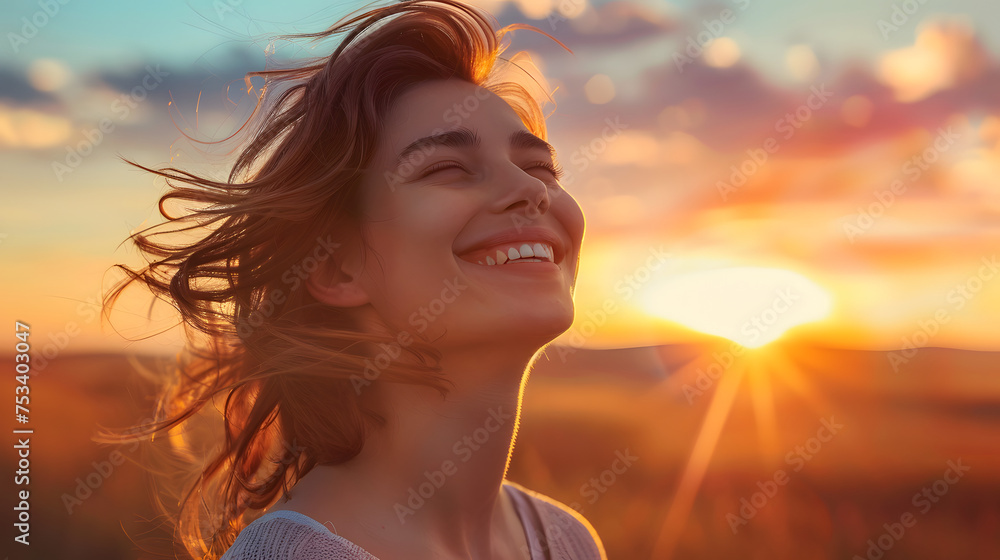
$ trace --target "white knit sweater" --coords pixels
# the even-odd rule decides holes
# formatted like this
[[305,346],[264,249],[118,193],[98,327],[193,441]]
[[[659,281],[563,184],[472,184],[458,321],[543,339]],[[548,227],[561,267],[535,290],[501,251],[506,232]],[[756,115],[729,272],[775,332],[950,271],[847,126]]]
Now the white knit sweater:
[[[262,516],[244,528],[220,560],[380,560],[373,555],[346,539],[333,533],[325,526],[305,515],[293,511],[279,510]],[[600,538],[586,519],[568,507],[545,496],[505,480],[503,485],[512,499],[519,518],[524,526],[532,560],[607,560]]]

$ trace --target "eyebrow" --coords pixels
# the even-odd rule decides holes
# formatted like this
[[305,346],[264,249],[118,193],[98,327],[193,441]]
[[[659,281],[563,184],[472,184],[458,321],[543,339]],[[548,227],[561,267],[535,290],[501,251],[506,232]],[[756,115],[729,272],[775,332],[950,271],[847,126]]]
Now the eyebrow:
[[[477,149],[481,144],[481,139],[476,132],[464,127],[453,130],[420,138],[410,143],[402,150],[397,158],[395,168],[399,167],[416,151],[431,150],[438,146],[462,148],[472,147]],[[508,143],[511,149],[520,150],[540,149],[546,151],[554,160],[556,155],[554,147],[544,140],[525,130],[519,130],[512,133],[508,138]]]

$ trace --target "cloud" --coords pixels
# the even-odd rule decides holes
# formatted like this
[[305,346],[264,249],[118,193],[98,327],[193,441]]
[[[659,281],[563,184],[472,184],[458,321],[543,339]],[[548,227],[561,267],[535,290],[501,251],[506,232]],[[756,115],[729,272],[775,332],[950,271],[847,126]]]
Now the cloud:
[[685,66],[684,72],[678,72],[671,61],[647,71],[643,77],[644,102],[628,107],[633,122],[656,124],[655,116],[668,107],[681,104],[695,98],[703,107],[704,118],[696,133],[708,145],[723,150],[744,148],[749,141],[759,142],[772,133],[775,121],[796,104],[792,93],[777,88],[767,83],[759,72],[743,63],[724,68],[714,68],[697,61]]
[[906,102],[917,101],[937,92],[977,79],[987,67],[989,56],[977,39],[971,23],[965,18],[933,19],[924,23],[918,32],[916,41],[913,46],[886,53],[878,63],[878,76],[881,81],[894,89],[897,99]]
[[34,88],[29,80],[26,72],[20,69],[9,67],[0,67],[0,99],[20,104],[34,103],[51,101],[53,99],[51,95],[45,92],[41,92]]
[[62,117],[27,108],[10,108],[0,102],[0,146],[8,148],[27,148],[31,149],[46,148],[58,145],[70,137],[71,130],[70,121]]
[[898,100],[908,102],[923,99],[934,93],[977,79],[988,65],[988,55],[976,37],[971,23],[964,19],[939,19],[926,22],[919,31],[914,46],[887,52],[878,63],[878,78],[893,89]]
[[[678,29],[677,21],[669,16],[632,2],[619,0],[594,7],[588,5],[577,17],[568,18],[556,10],[541,18],[531,18],[512,3],[504,4],[502,11],[495,14],[501,25],[523,23],[527,19],[536,19],[535,26],[567,45],[573,51],[594,47],[611,48],[622,48],[653,37],[666,35]],[[536,33],[520,33],[515,40],[516,48],[526,48],[542,52],[553,52],[563,50],[549,39]]]

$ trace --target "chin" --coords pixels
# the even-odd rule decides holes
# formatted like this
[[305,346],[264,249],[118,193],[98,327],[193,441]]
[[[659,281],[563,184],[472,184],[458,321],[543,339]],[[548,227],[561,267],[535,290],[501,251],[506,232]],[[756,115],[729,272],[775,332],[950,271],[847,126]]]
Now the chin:
[[523,301],[493,307],[487,312],[481,309],[478,313],[453,315],[435,325],[429,336],[432,340],[437,338],[439,346],[466,347],[484,345],[494,348],[500,346],[513,349],[517,348],[532,352],[536,351],[565,332],[572,326],[574,318],[574,308],[571,300],[563,303],[550,299],[543,304],[539,302]]
[[535,350],[547,344],[565,332],[571,327],[574,317],[573,311],[570,307],[568,311],[564,309],[545,313],[543,309],[534,309],[521,314],[510,313],[500,318],[488,327],[492,339],[501,339],[507,341],[512,345],[516,345],[522,341],[525,347],[531,347]]

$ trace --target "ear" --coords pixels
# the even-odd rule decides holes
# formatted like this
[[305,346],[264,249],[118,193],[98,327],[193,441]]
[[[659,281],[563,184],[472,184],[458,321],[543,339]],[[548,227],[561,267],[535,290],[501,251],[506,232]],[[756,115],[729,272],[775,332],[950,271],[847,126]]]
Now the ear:
[[310,294],[320,302],[337,307],[355,307],[367,304],[370,300],[366,290],[360,281],[362,269],[357,259],[349,259],[345,262],[342,255],[336,255],[324,260],[320,266],[310,274],[305,283]]

